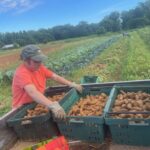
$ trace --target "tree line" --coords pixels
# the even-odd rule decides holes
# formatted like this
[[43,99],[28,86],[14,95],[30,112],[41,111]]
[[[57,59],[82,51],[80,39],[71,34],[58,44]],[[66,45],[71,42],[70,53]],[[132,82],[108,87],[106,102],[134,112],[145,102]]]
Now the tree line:
[[149,25],[150,25],[150,0],[146,0],[145,2],[142,2],[138,4],[135,8],[128,11],[124,11],[120,13],[116,11],[111,13],[107,16],[106,16],[98,23],[92,23],[90,24],[85,21],[80,22],[75,26],[69,24],[56,26],[51,28],[45,29],[40,29],[36,31],[32,30],[26,31],[22,31],[9,33],[0,33],[0,47],[1,47],[8,44],[13,44],[17,47],[18,46],[23,46],[27,44],[31,44],[46,43],[51,41],[65,39],[69,38],[85,36],[95,34],[103,34],[107,32],[119,32],[123,30],[127,30],[142,27]]

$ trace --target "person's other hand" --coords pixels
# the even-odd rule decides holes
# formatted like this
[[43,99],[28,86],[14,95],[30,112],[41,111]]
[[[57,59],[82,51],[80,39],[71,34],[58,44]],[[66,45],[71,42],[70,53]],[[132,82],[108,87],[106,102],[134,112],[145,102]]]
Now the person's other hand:
[[59,104],[58,102],[53,102],[53,103],[48,106],[48,107],[51,111],[54,118],[57,119],[65,119],[66,114],[64,110]]
[[74,83],[70,86],[73,87],[79,92],[82,93],[83,89],[83,87],[79,84]]

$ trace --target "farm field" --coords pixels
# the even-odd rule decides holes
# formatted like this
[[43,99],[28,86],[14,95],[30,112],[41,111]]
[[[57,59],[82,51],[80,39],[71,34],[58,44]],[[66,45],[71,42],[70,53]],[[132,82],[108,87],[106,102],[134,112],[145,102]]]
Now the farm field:
[[[93,36],[71,39],[64,40],[53,42],[48,43],[44,45],[39,45],[44,52],[48,57],[48,59],[45,63],[48,68],[51,68],[57,73],[64,76],[69,79],[79,83],[82,76],[87,75],[96,75],[100,77],[102,82],[125,80],[150,79],[150,47],[149,43],[150,35],[150,28],[148,27],[128,32],[130,36],[124,36],[124,37],[120,34],[108,34],[104,36]],[[4,53],[0,52],[0,61],[4,60],[3,61],[3,66],[1,61],[0,64],[0,72],[1,70],[0,79],[0,92],[1,90],[0,99],[0,117],[11,109],[11,84],[12,74],[15,70],[16,66],[20,63],[19,58],[19,49],[15,49],[17,50],[9,51]],[[49,81],[46,86],[56,85],[56,83]]]
[[[95,75],[100,76],[102,82],[113,81],[137,80],[144,79],[149,79],[150,77],[150,51],[148,39],[150,38],[150,33],[149,28],[144,28],[130,33],[130,37],[126,37],[120,38],[120,40],[113,44],[100,55],[95,58],[88,66],[88,67],[73,71],[71,76],[69,77],[73,79],[74,79],[84,75],[87,74],[91,74],[91,69],[94,76]],[[145,36],[146,33],[146,38]]]

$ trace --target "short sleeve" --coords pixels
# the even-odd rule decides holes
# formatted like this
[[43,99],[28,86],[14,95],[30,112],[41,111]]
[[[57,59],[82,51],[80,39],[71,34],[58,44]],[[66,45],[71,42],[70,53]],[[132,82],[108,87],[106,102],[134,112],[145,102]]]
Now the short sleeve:
[[54,72],[51,70],[47,68],[43,65],[42,67],[42,71],[44,71],[46,79],[47,78],[51,78],[53,76]]
[[29,74],[25,72],[21,72],[21,73],[15,75],[15,76],[14,80],[17,85],[21,88],[23,88],[27,85],[29,84],[33,84],[32,81],[32,80]]

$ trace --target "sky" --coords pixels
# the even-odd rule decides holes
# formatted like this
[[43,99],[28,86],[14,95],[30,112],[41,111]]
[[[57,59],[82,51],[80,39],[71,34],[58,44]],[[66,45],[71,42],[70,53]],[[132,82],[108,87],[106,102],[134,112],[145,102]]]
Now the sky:
[[67,24],[76,25],[81,21],[85,21],[88,23],[97,23],[101,21],[99,20],[102,20],[104,16],[108,15],[112,12],[114,11],[118,11],[120,12],[134,8],[138,5],[139,2],[143,2],[146,0],[0,0],[0,31],[1,33],[10,32],[16,32],[26,30],[24,31],[33,30],[37,30],[42,28],[47,29],[47,28],[51,28],[58,25],[63,25]]

